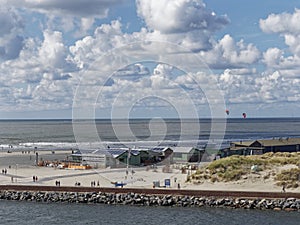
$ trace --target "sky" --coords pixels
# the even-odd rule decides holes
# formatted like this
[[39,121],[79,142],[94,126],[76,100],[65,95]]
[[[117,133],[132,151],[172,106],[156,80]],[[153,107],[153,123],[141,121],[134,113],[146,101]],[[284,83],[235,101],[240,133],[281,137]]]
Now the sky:
[[[117,118],[199,118],[220,117],[241,118],[243,112],[247,113],[247,117],[300,117],[300,2],[295,0],[286,1],[276,0],[255,1],[220,0],[89,0],[0,0],[0,119]],[[229,109],[229,116],[224,112]]]

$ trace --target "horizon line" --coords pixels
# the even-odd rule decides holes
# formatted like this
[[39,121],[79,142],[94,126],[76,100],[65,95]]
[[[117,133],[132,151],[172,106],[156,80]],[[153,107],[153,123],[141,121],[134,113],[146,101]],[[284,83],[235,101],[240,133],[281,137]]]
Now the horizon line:
[[286,116],[288,117],[268,117],[262,116],[264,117],[249,117],[245,118],[239,117],[220,117],[212,118],[214,117],[190,118],[186,118],[166,117],[146,117],[126,118],[96,118],[92,119],[88,118],[75,118],[77,119],[71,118],[0,118],[0,121],[30,121],[57,120],[66,120],[70,121],[75,120],[75,121],[82,120],[157,120],[161,119],[172,120],[193,120],[210,119],[208,120],[215,119],[238,119],[245,120],[245,121],[250,119],[300,119],[300,115],[299,117]]

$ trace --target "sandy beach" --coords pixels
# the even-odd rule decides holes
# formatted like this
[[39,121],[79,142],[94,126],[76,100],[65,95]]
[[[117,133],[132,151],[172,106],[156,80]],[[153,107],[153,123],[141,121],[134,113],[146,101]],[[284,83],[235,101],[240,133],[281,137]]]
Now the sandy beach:
[[[95,186],[106,187],[114,187],[114,182],[125,183],[127,188],[153,188],[153,182],[158,181],[162,187],[165,185],[165,179],[170,179],[171,183],[169,188],[177,189],[179,184],[181,189],[198,190],[242,191],[254,191],[277,192],[281,192],[282,188],[275,185],[274,181],[270,179],[266,180],[261,178],[260,174],[250,174],[247,178],[232,182],[214,182],[206,181],[198,183],[186,183],[188,173],[192,173],[192,170],[184,175],[178,167],[173,166],[170,172],[162,172],[163,167],[157,167],[156,169],[143,167],[135,168],[129,168],[127,173],[125,168],[109,169],[111,168],[101,169],[78,170],[70,169],[59,169],[55,167],[41,167],[35,165],[35,154],[33,151],[29,153],[24,153],[16,151],[11,153],[3,152],[0,153],[0,170],[7,170],[6,174],[0,172],[0,185],[14,184],[27,185],[38,185],[55,186],[58,180],[61,186],[75,186],[75,183],[80,183],[80,186],[87,187],[91,187],[94,181]],[[66,159],[71,153],[71,151],[57,151],[54,153],[51,151],[38,151],[39,157],[48,160],[59,160]],[[289,189],[290,192],[300,192],[300,188],[295,189]],[[37,181],[33,182],[33,176],[38,177]]]

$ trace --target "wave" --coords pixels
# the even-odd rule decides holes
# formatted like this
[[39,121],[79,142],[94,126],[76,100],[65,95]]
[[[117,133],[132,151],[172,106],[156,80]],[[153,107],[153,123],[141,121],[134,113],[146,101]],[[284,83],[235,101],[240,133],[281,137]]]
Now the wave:
[[153,148],[159,146],[169,147],[173,146],[188,147],[199,147],[204,148],[208,144],[221,144],[225,142],[222,140],[214,140],[214,142],[207,140],[200,140],[192,139],[190,140],[184,140],[176,141],[172,140],[156,141],[129,141],[119,142],[115,141],[93,142],[25,142],[17,144],[12,145],[6,144],[0,144],[0,148],[3,150],[11,149],[24,150],[74,150],[78,149],[83,150],[95,150],[111,148],[119,148],[123,147],[132,148]]

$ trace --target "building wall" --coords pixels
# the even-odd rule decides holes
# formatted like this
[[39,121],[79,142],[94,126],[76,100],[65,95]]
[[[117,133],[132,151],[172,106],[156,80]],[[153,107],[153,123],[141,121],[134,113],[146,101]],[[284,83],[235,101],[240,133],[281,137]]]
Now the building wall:
[[176,163],[188,162],[188,155],[190,154],[186,153],[180,153],[174,152],[172,156],[172,160],[175,164]]
[[264,153],[271,152],[297,152],[299,149],[299,145],[285,145],[281,146],[269,146],[265,147]]
[[[129,165],[136,166],[140,166],[141,162],[141,158],[139,153],[139,155],[134,155],[132,153],[129,159]],[[125,153],[117,157],[116,160],[118,160],[117,164],[120,166],[123,164],[125,166],[127,165],[128,155],[128,154],[126,151]]]
[[90,154],[92,155],[87,154],[83,154],[82,157],[82,163],[84,164],[88,164],[92,166],[94,168],[105,168],[110,166],[114,166],[115,162],[115,160],[111,157],[104,154]]

